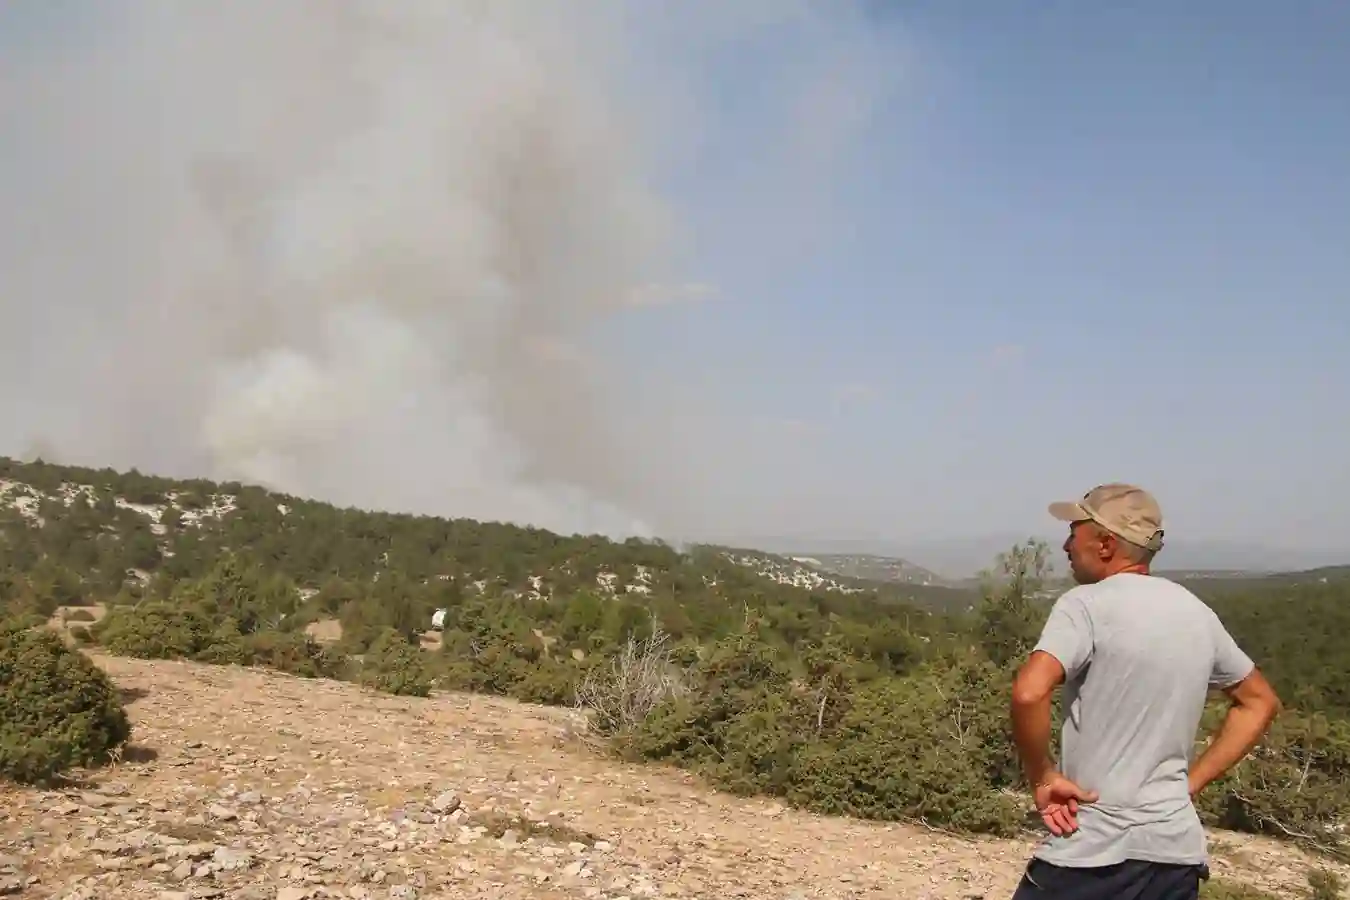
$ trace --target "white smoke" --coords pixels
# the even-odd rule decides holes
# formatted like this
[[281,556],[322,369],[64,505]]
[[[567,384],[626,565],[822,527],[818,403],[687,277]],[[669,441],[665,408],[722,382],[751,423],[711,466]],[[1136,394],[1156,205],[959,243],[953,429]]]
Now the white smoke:
[[583,3],[308,0],[170,4],[119,2],[103,36],[20,87],[29,146],[56,152],[50,183],[14,188],[30,215],[5,217],[0,239],[6,330],[17,344],[4,365],[15,442],[40,442],[62,460],[245,480],[345,504],[532,523],[564,531],[643,533],[649,528],[622,509],[624,473],[588,397],[597,370],[585,350],[589,326],[623,306],[659,268],[666,245],[667,215],[646,186],[633,128],[606,89],[609,33]]
[[[639,380],[607,364],[596,334],[614,338],[614,315],[675,316],[671,304],[729,309],[748,299],[722,290],[756,269],[784,277],[842,231],[832,198],[854,150],[906,70],[904,43],[878,25],[879,5],[859,0],[349,0],[65,0],[61,3],[0,3],[0,334],[0,454],[40,453],[59,461],[257,482],[341,504],[531,523],[562,531],[686,535],[784,520],[801,461],[758,432],[754,415],[714,411],[764,371],[726,372],[711,387],[698,387],[705,348],[673,348]],[[739,262],[714,275],[683,264],[681,251],[700,245]],[[647,184],[657,178],[696,189],[669,195],[674,213]]]

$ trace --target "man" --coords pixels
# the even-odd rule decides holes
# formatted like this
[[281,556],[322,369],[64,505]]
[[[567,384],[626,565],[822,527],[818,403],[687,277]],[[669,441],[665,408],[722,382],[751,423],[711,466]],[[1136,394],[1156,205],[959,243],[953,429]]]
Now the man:
[[[1208,607],[1186,588],[1148,572],[1163,542],[1162,514],[1152,495],[1130,484],[1106,484],[1093,489],[1080,501],[1051,504],[1050,513],[1070,526],[1064,546],[1077,586],[1057,599],[1033,652],[1017,674],[1012,691],[1013,734],[1038,810],[1051,833],[1035,852],[1013,900],[1110,900],[1196,900],[1201,880],[1208,877],[1205,835],[1192,801],[1207,786],[1248,754],[1278,713],[1281,705],[1270,685]],[[1224,690],[1232,704],[1219,734],[1192,765],[1189,758],[1209,689]],[[1050,760],[1051,696],[1058,685],[1064,685],[1061,769]]]

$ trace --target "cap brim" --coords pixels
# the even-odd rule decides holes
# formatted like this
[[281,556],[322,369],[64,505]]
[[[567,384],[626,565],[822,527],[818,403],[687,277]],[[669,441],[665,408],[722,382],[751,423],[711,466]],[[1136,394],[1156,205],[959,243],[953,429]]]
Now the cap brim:
[[1092,517],[1082,505],[1076,502],[1054,502],[1049,505],[1048,510],[1053,517],[1064,522],[1076,522],[1093,519]]

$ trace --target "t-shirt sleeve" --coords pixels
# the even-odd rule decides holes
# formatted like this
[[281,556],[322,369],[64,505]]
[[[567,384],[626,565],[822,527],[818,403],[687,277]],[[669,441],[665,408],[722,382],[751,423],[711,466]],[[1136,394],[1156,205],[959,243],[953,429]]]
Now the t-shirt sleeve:
[[1210,687],[1217,689],[1227,689],[1244,680],[1255,668],[1254,662],[1238,645],[1217,616],[1211,613],[1211,628],[1213,644],[1213,659],[1210,677]]
[[1045,652],[1056,658],[1065,670],[1066,680],[1074,680],[1091,661],[1094,647],[1094,638],[1091,617],[1081,594],[1071,591],[1059,597],[1054,605],[1044,626],[1040,637],[1034,649]]

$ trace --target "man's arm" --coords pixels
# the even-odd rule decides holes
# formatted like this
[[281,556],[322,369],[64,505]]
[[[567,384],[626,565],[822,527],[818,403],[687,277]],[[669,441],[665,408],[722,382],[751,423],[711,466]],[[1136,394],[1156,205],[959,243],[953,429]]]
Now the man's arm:
[[1055,688],[1065,680],[1065,670],[1055,656],[1037,649],[1020,669],[1014,681],[1012,693],[1011,715],[1013,736],[1027,781],[1034,787],[1043,783],[1055,770],[1050,756],[1051,724],[1051,699]]
[[1055,771],[1050,756],[1051,721],[1051,698],[1056,687],[1078,674],[1091,662],[1094,642],[1091,619],[1080,592],[1070,591],[1057,600],[1048,617],[1035,649],[1014,678],[1011,708],[1012,731],[1026,777],[1033,787],[1041,784]]
[[1258,669],[1253,668],[1247,676],[1234,685],[1224,688],[1231,705],[1219,732],[1199,758],[1191,765],[1188,778],[1190,795],[1194,798],[1209,784],[1221,777],[1248,754],[1259,741],[1283,707],[1272,687]]

